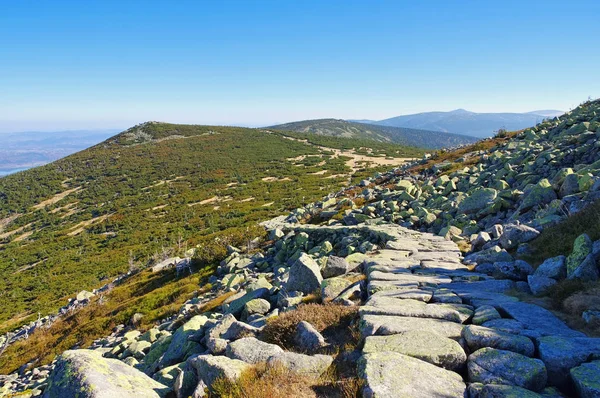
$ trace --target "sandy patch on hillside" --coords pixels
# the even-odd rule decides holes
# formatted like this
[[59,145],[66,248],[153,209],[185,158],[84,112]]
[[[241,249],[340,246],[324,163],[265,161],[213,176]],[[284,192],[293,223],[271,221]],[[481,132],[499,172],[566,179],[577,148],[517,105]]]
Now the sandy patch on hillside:
[[72,227],[68,229],[72,231],[67,234],[69,236],[75,236],[79,234],[84,231],[86,227],[99,223],[105,220],[110,216],[113,214],[108,214],[110,215],[105,215],[81,222]]
[[82,189],[80,188],[82,187],[78,187],[71,189],[55,195],[55,196],[51,198],[41,202],[39,204],[35,205],[32,207],[34,210],[38,210],[50,205],[54,204],[58,202],[66,197],[72,193],[76,192]]
[[313,175],[322,175],[328,172],[328,170],[321,170],[321,171],[310,173],[308,174]]
[[242,202],[247,202],[251,201],[255,199],[254,197],[250,197],[242,200],[239,201]]
[[267,207],[271,206],[276,202],[268,202],[270,203],[266,203],[261,206],[262,207]]
[[292,180],[288,177],[283,178],[271,177],[265,177],[261,179],[261,180],[265,182],[279,182],[286,181],[290,181]]

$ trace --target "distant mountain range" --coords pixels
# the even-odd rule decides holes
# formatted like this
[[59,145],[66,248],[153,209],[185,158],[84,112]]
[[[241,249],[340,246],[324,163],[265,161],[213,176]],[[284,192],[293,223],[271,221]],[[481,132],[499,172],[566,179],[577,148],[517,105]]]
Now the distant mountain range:
[[565,112],[554,110],[541,110],[525,113],[476,113],[461,109],[448,112],[428,112],[394,117],[382,120],[350,120],[353,122],[357,122],[383,126],[428,130],[450,133],[461,134],[482,138],[491,137],[497,129],[517,130],[534,126],[545,119],[561,115]]
[[2,144],[0,148],[0,177],[33,167],[43,165],[99,143],[118,132],[118,130],[113,129],[109,130],[84,130],[49,132],[34,132],[0,133],[0,140]]
[[468,136],[437,131],[410,128],[368,124],[335,119],[319,119],[294,122],[268,127],[270,129],[284,131],[290,131],[302,133],[310,133],[319,135],[360,139],[367,139],[382,142],[391,142],[399,144],[431,149],[436,149],[456,146],[471,143],[477,141],[477,138]]

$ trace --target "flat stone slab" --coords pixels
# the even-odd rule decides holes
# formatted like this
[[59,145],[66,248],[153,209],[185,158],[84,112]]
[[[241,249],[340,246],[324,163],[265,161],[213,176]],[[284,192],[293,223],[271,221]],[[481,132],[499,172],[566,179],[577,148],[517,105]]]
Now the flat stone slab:
[[412,317],[441,319],[454,322],[462,323],[463,316],[457,310],[445,305],[426,304],[420,301],[408,299],[399,299],[388,297],[371,297],[359,310],[359,314],[388,315],[394,315]]
[[479,382],[485,384],[503,384],[512,385],[534,391],[539,391],[545,387],[547,382],[547,374],[545,365],[540,359],[533,359],[520,354],[509,351],[499,350],[491,348],[482,348],[469,356],[467,365],[469,380],[471,382]]
[[418,359],[395,352],[377,352],[364,355],[359,359],[358,366],[359,377],[365,382],[363,393],[363,398],[403,398],[407,397],[420,398],[440,397],[451,398],[465,398],[466,388],[461,376],[454,372],[446,370]]
[[462,336],[465,340],[470,350],[473,352],[486,347],[515,352],[530,357],[534,357],[535,349],[533,342],[527,337],[504,332],[480,326],[472,325],[466,325],[462,332]]
[[569,370],[583,363],[591,360],[600,359],[600,338],[591,338],[585,337],[573,338],[562,336],[547,336],[536,339],[536,344],[540,358],[545,364],[548,370],[549,381],[551,385],[561,387],[566,385],[568,381],[568,374]]
[[586,337],[583,333],[571,329],[562,321],[549,311],[536,305],[522,302],[501,302],[495,305],[497,309],[507,314],[512,318],[518,321],[527,329],[533,330],[543,336],[558,335],[568,337]]
[[433,293],[431,290],[418,289],[414,288],[409,288],[407,289],[403,289],[385,290],[374,293],[371,297],[391,297],[399,299],[412,299],[421,301],[428,302],[432,299]]
[[392,273],[377,271],[372,271],[369,275],[369,280],[391,281],[408,282],[415,282],[419,284],[433,284],[450,283],[451,281],[450,277],[439,276],[419,275],[404,273]]
[[376,315],[362,315],[360,323],[360,329],[363,337],[374,335],[390,335],[409,331],[420,330],[426,330],[454,340],[459,340],[461,337],[461,333],[464,326],[458,323],[436,319],[407,317],[398,316]]
[[272,356],[283,352],[283,349],[277,345],[264,342],[259,340],[254,337],[245,337],[230,343],[229,343],[226,349],[226,356],[231,359],[235,359],[243,361],[250,364],[255,364],[268,361],[267,360]]
[[413,330],[397,334],[384,336],[371,336],[366,338],[363,350],[363,353],[369,353],[387,351],[397,352],[444,368],[449,370],[458,371],[464,367],[466,363],[467,357],[464,351],[458,342],[430,331],[422,330]]
[[317,377],[320,377],[329,367],[333,363],[333,358],[327,355],[308,355],[291,352],[282,352],[272,356],[267,360],[267,364],[271,366],[278,365],[286,368],[295,373]]

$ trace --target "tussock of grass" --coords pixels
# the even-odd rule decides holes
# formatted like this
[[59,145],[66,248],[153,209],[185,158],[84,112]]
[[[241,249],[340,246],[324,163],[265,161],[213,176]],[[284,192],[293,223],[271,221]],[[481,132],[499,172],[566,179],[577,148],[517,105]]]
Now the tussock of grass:
[[261,338],[265,341],[278,345],[288,350],[295,351],[301,351],[294,343],[294,337],[297,325],[302,321],[306,321],[315,327],[319,332],[323,334],[327,341],[340,348],[346,345],[357,345],[359,340],[359,335],[353,331],[354,322],[358,316],[358,309],[355,307],[348,307],[335,304],[329,304],[323,305],[311,303],[299,305],[297,309],[283,313],[275,318],[269,320],[261,334]]
[[600,200],[595,202],[586,208],[555,225],[544,229],[538,237],[530,243],[530,247],[532,255],[527,256],[525,259],[534,265],[538,265],[546,259],[560,255],[568,255],[571,253],[575,239],[580,235],[584,233],[588,234],[592,240],[596,240],[600,239]]
[[212,386],[213,391],[209,395],[210,397],[229,398],[280,398],[284,397],[291,398],[329,398],[333,397],[346,398],[359,398],[362,384],[358,378],[340,378],[334,365],[319,378],[312,376],[295,373],[279,365],[269,366],[265,364],[258,364],[243,372],[238,380],[232,381],[222,378],[215,381]]
[[216,380],[212,386],[213,391],[209,397],[230,398],[278,398],[282,397],[313,398],[317,397],[313,387],[319,383],[319,379],[313,376],[308,376],[295,373],[288,370],[280,366],[268,366],[264,364],[259,364],[242,373],[241,377],[236,381],[233,382],[223,378]]

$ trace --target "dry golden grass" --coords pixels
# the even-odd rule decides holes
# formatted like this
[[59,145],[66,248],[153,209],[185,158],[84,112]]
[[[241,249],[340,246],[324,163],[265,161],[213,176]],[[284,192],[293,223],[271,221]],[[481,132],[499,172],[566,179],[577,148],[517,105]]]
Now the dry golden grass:
[[311,303],[299,305],[297,309],[283,313],[275,318],[270,319],[261,334],[261,338],[265,341],[278,345],[286,349],[299,352],[301,350],[294,343],[294,337],[297,325],[302,321],[306,321],[315,327],[335,349],[339,350],[348,344],[354,345],[358,345],[358,336],[354,330],[355,322],[358,316],[358,309],[355,307],[350,307],[333,304],[326,304],[324,305]]
[[209,312],[219,308],[228,298],[238,293],[235,291],[231,291],[223,294],[199,306],[194,312],[200,314],[205,312]]
[[263,364],[259,364],[244,372],[238,380],[234,382],[223,379],[219,379],[213,383],[210,397],[229,398],[279,398],[283,397],[308,398],[316,398],[317,395],[312,387],[319,384],[319,378],[294,373],[280,366],[267,366]]
[[326,373],[319,378],[314,376],[304,375],[293,372],[281,366],[273,365],[258,364],[245,371],[237,381],[230,381],[222,378],[214,382],[209,397],[230,398],[329,398],[337,397],[342,398],[359,398],[362,385],[358,378],[344,378],[340,379],[335,367],[331,367]]

